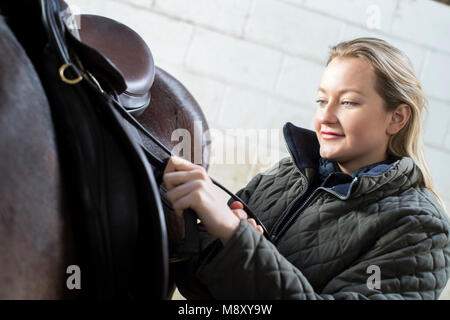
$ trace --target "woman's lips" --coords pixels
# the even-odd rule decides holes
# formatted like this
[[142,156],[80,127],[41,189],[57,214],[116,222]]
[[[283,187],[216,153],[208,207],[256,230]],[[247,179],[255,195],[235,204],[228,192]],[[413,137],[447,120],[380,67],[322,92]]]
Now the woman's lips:
[[335,139],[342,138],[345,136],[343,135],[338,135],[333,133],[323,132],[322,133],[322,138],[326,140],[330,140]]

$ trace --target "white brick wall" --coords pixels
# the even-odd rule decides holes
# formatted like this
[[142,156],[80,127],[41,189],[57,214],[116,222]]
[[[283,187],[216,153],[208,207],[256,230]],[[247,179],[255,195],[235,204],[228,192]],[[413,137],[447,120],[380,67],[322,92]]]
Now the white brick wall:
[[418,43],[440,50],[450,53],[450,39],[449,35],[450,25],[450,7],[434,1],[426,0],[397,0],[397,9],[394,14],[394,18],[392,24],[391,33],[399,37],[404,38],[412,42]]
[[269,45],[286,52],[295,55],[300,55],[314,59],[322,60],[326,56],[327,48],[331,43],[337,42],[340,31],[344,24],[340,21],[308,10],[278,1],[268,0],[258,0],[254,10],[250,16],[248,25],[245,32],[245,38]]
[[[210,127],[219,130],[235,127],[252,129],[265,128],[280,129],[286,120],[311,129],[314,112],[315,92],[323,70],[328,47],[341,41],[361,36],[375,36],[389,41],[407,54],[423,84],[430,101],[430,115],[427,121],[425,133],[426,153],[436,186],[450,208],[450,90],[450,7],[430,0],[188,0],[118,0],[114,1],[66,0],[69,4],[78,6],[83,13],[94,13],[110,17],[129,25],[145,39],[153,52],[156,64],[174,75],[188,88],[200,104],[208,119]],[[225,165],[212,165],[210,174],[234,191],[245,185],[249,179],[264,167],[259,164],[233,166]],[[285,152],[284,143],[280,137],[280,149]],[[450,291],[442,296],[450,299]]]
[[252,1],[250,0],[198,0],[194,1],[178,0],[165,0],[161,1],[156,1],[154,8],[155,11],[182,19],[193,23],[197,25],[212,28],[224,32],[239,35],[242,33]]
[[276,75],[279,71],[282,59],[282,54],[273,49],[268,48],[250,43],[244,40],[203,29],[197,28],[191,43],[191,46],[186,59],[186,67],[196,72],[201,72],[206,76],[219,79],[223,81],[256,88],[267,91],[273,90],[276,80]]

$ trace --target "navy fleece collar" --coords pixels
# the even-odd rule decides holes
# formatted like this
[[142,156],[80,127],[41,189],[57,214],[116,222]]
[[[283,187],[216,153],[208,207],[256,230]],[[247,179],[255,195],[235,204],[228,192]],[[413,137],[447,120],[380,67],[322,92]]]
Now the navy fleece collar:
[[301,171],[306,168],[315,168],[317,171],[320,157],[320,145],[315,132],[307,129],[295,126],[291,122],[287,122],[283,127],[283,132],[287,147],[297,167]]
[[[386,160],[381,162],[362,167],[357,170],[350,175],[343,173],[335,162],[330,161],[324,158],[320,157],[320,145],[315,131],[310,130],[293,125],[291,122],[287,122],[283,127],[283,132],[287,147],[292,157],[295,164],[300,171],[306,168],[313,168],[318,170],[320,182],[324,180],[331,174],[335,172],[339,172],[341,177],[345,176],[353,178],[362,175],[378,175],[390,168],[395,161],[401,159],[398,157],[392,156]],[[336,180],[334,184],[339,183],[340,182]],[[342,181],[342,179],[337,179]]]

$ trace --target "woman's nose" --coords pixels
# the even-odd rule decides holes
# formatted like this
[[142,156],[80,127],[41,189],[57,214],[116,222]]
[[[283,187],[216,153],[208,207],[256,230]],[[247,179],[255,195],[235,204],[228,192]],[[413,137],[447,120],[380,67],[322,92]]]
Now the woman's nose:
[[322,123],[336,123],[338,118],[337,115],[337,108],[335,102],[334,102],[330,100],[329,102],[318,110],[318,120]]

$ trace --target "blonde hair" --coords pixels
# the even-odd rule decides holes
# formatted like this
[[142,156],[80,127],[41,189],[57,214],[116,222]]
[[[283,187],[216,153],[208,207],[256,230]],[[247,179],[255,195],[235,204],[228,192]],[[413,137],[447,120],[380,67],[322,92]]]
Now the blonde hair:
[[422,115],[424,111],[428,116],[428,102],[421,85],[413,70],[411,63],[404,53],[383,40],[375,38],[358,38],[353,40],[343,42],[331,47],[327,65],[336,57],[355,57],[363,59],[370,65],[377,78],[376,90],[383,99],[388,112],[393,110],[402,103],[409,105],[411,110],[410,118],[404,127],[396,134],[390,137],[387,153],[399,157],[410,157],[420,169],[424,179],[423,186],[427,188],[435,195],[445,212],[446,206],[434,188],[430,171],[425,156],[423,148],[423,132]]

